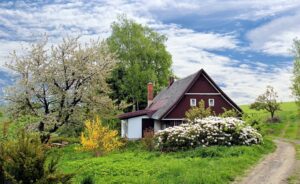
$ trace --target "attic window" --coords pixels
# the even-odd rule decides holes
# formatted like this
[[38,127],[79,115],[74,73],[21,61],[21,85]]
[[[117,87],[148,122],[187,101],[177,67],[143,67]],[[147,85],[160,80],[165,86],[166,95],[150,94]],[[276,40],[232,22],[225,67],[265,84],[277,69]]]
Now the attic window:
[[208,100],[209,106],[209,107],[213,107],[214,105],[214,99],[210,99]]
[[191,100],[190,98],[190,106],[194,107],[195,105],[196,107],[196,99],[192,98]]

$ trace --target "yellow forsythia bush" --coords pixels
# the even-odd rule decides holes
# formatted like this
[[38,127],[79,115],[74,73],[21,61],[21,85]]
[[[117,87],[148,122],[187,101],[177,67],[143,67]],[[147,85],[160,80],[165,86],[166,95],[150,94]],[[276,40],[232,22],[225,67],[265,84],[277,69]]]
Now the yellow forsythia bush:
[[115,130],[111,130],[108,128],[102,125],[101,121],[98,116],[96,119],[91,121],[92,120],[87,120],[85,123],[85,130],[81,134],[80,140],[82,145],[81,150],[94,151],[96,156],[99,156],[118,148],[123,145],[122,142],[119,141],[118,136],[118,132]]

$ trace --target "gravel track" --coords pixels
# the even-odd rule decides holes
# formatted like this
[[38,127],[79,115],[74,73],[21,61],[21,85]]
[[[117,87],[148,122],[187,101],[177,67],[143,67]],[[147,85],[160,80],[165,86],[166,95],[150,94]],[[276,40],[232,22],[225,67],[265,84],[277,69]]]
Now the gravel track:
[[287,183],[287,179],[292,173],[295,166],[296,160],[296,152],[294,147],[292,144],[282,140],[276,140],[275,142],[277,146],[277,148],[275,152],[265,157],[265,159],[250,171],[250,173],[238,183],[245,184],[278,184]]

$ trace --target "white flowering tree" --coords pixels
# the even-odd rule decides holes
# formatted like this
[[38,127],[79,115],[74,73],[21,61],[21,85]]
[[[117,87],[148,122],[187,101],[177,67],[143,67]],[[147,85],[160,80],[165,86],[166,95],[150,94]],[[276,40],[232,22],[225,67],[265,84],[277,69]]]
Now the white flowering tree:
[[275,112],[281,110],[280,105],[280,104],[277,100],[278,96],[276,91],[275,90],[272,86],[267,86],[266,92],[258,96],[255,102],[250,105],[250,109],[261,110],[265,110],[270,113],[271,117],[271,120],[274,120]]
[[24,55],[12,54],[11,62],[6,65],[18,75],[18,79],[15,85],[7,89],[5,98],[9,102],[10,108],[9,112],[14,116],[20,116],[26,114],[30,114],[39,118],[40,120],[38,127],[40,131],[54,132],[63,125],[75,123],[87,113],[100,112],[107,115],[114,107],[112,101],[108,96],[109,89],[106,83],[106,79],[116,62],[114,55],[110,53],[108,48],[105,43],[98,41],[92,42],[83,46],[78,42],[78,38],[67,38],[60,44],[56,46],[47,47],[47,39],[32,45]]

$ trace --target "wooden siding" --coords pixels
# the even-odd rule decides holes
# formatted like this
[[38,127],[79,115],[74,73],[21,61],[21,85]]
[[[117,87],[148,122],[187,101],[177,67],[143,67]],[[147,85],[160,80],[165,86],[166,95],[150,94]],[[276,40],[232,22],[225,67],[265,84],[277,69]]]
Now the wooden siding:
[[206,79],[202,74],[195,83],[189,90],[187,93],[218,93],[218,92]]
[[179,118],[184,118],[185,112],[191,108],[190,103],[190,98],[193,98],[197,99],[197,104],[199,103],[201,99],[203,99],[205,103],[205,106],[208,107],[208,99],[212,98],[213,99],[215,100],[215,105],[212,109],[217,115],[224,112],[222,108],[223,107],[227,109],[232,109],[232,106],[221,97],[221,95],[215,96],[217,95],[185,95],[183,98],[177,105],[166,117],[166,119]]
[[[191,108],[190,103],[190,99],[193,98],[197,99],[197,106],[201,99],[205,101],[205,106],[208,107],[208,100],[213,98],[215,102],[214,107],[211,107],[212,109],[216,114],[217,115],[224,112],[223,107],[227,109],[227,110],[232,109],[233,109],[233,106],[220,95],[222,94],[217,94],[215,93],[219,93],[209,81],[203,75],[200,75],[196,82],[191,86],[184,96],[176,105],[164,118],[167,119],[179,119],[184,118],[185,114],[185,112]],[[208,94],[212,92],[212,95]],[[194,93],[198,93],[199,94],[194,94]],[[201,93],[205,93],[206,94],[201,94]]]

